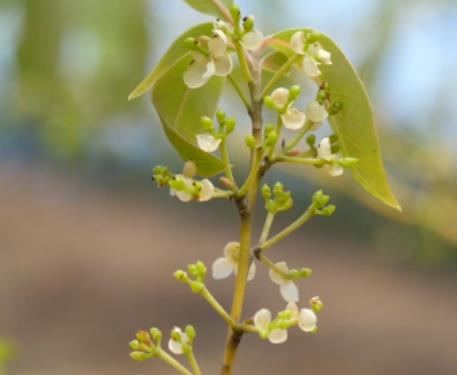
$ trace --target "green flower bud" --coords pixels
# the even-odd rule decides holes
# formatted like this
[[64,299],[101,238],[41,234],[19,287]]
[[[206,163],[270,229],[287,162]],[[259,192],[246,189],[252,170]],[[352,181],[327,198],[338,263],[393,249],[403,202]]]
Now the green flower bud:
[[174,275],[175,279],[182,282],[186,282],[188,281],[188,277],[187,273],[181,270],[179,270],[174,273]]
[[300,96],[301,92],[301,88],[299,85],[295,85],[291,87],[289,91],[289,101],[292,101],[296,99]]
[[331,144],[334,144],[338,142],[339,138],[337,134],[332,134],[329,138]]
[[306,142],[310,147],[314,147],[316,143],[316,136],[314,135],[309,135],[306,140]]
[[197,40],[196,39],[192,37],[187,37],[184,42],[187,48],[192,49],[190,50],[195,50],[196,44],[197,44]]
[[284,193],[284,185],[280,182],[276,182],[274,186],[273,191],[275,195],[282,195],[280,194]]
[[322,311],[324,307],[324,304],[321,299],[317,296],[310,299],[310,305],[312,310],[316,313],[318,313]]
[[150,354],[142,352],[136,351],[134,351],[130,353],[130,358],[134,360],[135,361],[141,362],[146,360],[150,358]]
[[266,184],[264,184],[261,189],[262,195],[265,201],[271,198],[271,191],[270,187]]
[[333,144],[331,147],[331,152],[334,154],[340,153],[339,152],[341,148],[338,144]]
[[330,196],[326,195],[321,191],[323,190],[320,190],[314,194],[312,199],[314,204],[316,208],[321,208],[325,206],[329,201],[330,200]]
[[190,287],[193,292],[198,294],[202,292],[204,288],[204,284],[201,282],[195,281],[191,281],[190,283]]
[[328,110],[329,115],[333,116],[339,113],[343,108],[343,103],[340,101],[333,103]]
[[308,278],[312,276],[312,269],[308,268],[301,268],[299,272],[300,279],[301,278]]
[[132,340],[131,342],[130,340],[129,347],[133,350],[138,350],[140,345],[139,341],[137,340]]
[[241,16],[241,12],[239,7],[237,4],[233,3],[230,8],[230,12],[233,18],[235,26],[236,25],[238,25],[240,21]]
[[162,333],[158,328],[154,327],[150,329],[150,334],[152,338],[155,342],[160,343],[160,342],[162,338]]
[[243,24],[244,30],[245,32],[249,32],[253,30],[254,28],[255,19],[253,15],[251,15],[249,16],[244,18],[243,20]]
[[265,141],[265,145],[268,147],[271,147],[275,145],[277,141],[278,137],[278,133],[277,132],[273,130],[274,131],[270,131],[267,136]]
[[201,119],[201,123],[204,130],[209,132],[213,132],[214,130],[214,123],[212,119],[206,116],[203,116]]
[[191,264],[189,265],[188,266],[188,272],[191,276],[195,278],[199,276],[199,273],[196,265],[192,264]]
[[319,213],[322,216],[332,216],[334,213],[336,209],[336,206],[332,204],[333,205],[329,205],[323,208]]
[[245,143],[248,148],[252,150],[254,150],[256,147],[256,141],[254,137],[251,135],[249,135],[245,137]]
[[320,103],[318,104],[323,104],[325,101],[327,97],[327,93],[326,90],[321,89],[318,93],[316,97],[316,100]]
[[185,329],[186,334],[188,337],[190,343],[192,343],[196,336],[196,332],[195,328],[191,325],[187,325]]
[[203,262],[199,261],[196,264],[197,271],[199,275],[202,279],[204,279],[207,273],[207,268],[205,264]]
[[139,343],[144,343],[149,344],[150,342],[150,336],[148,332],[143,330],[137,332],[136,337]]
[[274,214],[275,213],[277,212],[277,206],[275,201],[270,199],[266,202],[265,207],[266,211]]
[[232,133],[234,130],[236,126],[236,119],[232,118],[227,118],[225,121],[225,133],[228,134]]
[[357,164],[359,160],[356,158],[348,157],[347,157],[340,159],[338,162],[339,165],[346,168],[352,168]]
[[275,108],[275,104],[273,98],[270,96],[268,95],[264,97],[264,103],[267,108],[273,109]]
[[217,120],[220,125],[224,124],[226,119],[226,112],[221,109],[219,109],[216,113],[216,118]]

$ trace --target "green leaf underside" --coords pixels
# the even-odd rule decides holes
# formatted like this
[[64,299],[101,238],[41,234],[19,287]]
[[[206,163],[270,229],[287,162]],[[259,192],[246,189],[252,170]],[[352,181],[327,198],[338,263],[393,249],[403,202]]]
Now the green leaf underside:
[[[338,136],[343,156],[356,157],[359,161],[352,171],[355,180],[369,193],[391,207],[401,211],[401,207],[390,187],[383,163],[379,141],[375,125],[373,112],[366,88],[352,65],[337,45],[328,37],[315,31],[307,29],[293,29],[274,35],[275,38],[288,42],[294,33],[301,30],[306,33],[312,32],[317,34],[316,38],[323,47],[332,54],[333,66],[321,65],[322,80],[328,82],[331,103],[342,102],[343,106],[342,110],[329,118],[331,125]],[[290,49],[279,43],[271,46],[289,56],[293,55]]]
[[133,91],[129,96],[129,100],[132,100],[142,95],[151,89],[160,77],[167,72],[174,63],[185,55],[190,53],[188,46],[185,44],[185,40],[190,37],[198,37],[204,35],[211,36],[213,27],[213,23],[206,23],[195,26],[181,35],[175,40],[157,65],[137,87]]
[[191,55],[185,55],[172,66],[156,83],[153,90],[152,100],[161,120],[165,132],[170,142],[184,160],[193,160],[197,165],[199,174],[203,176],[211,176],[223,171],[223,164],[218,158],[199,149],[196,145],[196,135],[204,132],[201,123],[201,116],[213,117],[215,113],[224,82],[223,78],[212,77],[207,84],[198,89],[188,89],[183,80],[183,74],[192,61]]
[[223,6],[225,6],[228,11],[233,3],[233,0],[184,0],[189,6],[202,13],[214,16],[222,16],[221,12],[220,12],[216,3],[218,3]]

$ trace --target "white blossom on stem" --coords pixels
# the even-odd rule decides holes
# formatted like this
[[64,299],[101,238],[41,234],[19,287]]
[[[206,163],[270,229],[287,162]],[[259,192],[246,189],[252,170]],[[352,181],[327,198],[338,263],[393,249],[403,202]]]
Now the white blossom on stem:
[[210,153],[215,152],[219,147],[221,143],[221,138],[219,138],[207,133],[202,133],[204,134],[200,134],[196,135],[197,141],[197,143],[200,149],[205,152]]
[[251,50],[255,50],[261,46],[263,39],[263,35],[260,31],[256,30],[254,30],[245,34],[241,39],[241,43],[246,49]]
[[296,285],[293,281],[288,278],[284,277],[284,274],[288,274],[289,270],[286,262],[280,262],[275,264],[276,268],[281,271],[281,273],[277,272],[274,268],[270,269],[269,274],[271,280],[280,287],[280,293],[283,298],[288,302],[297,302],[299,299],[299,293],[298,289]]
[[327,137],[321,140],[317,148],[318,157],[331,163],[330,164],[326,164],[325,167],[329,174],[334,177],[341,176],[344,172],[344,168],[337,163],[339,158],[336,154],[332,153],[330,139]]
[[[229,277],[232,273],[237,274],[239,265],[239,261],[240,245],[238,242],[229,242],[225,247],[223,252],[224,256],[219,258],[215,260],[212,266],[212,274],[214,279],[223,279]],[[251,281],[255,277],[256,267],[254,262],[252,262],[249,268],[247,279],[247,281]]]
[[254,326],[258,329],[261,334],[267,335],[269,341],[274,344],[280,344],[285,342],[288,337],[288,333],[286,329],[272,328],[274,329],[270,330],[270,325],[272,318],[271,312],[267,309],[263,308],[256,313],[254,317]]
[[[172,336],[169,340],[168,343],[168,347],[171,352],[175,354],[180,355],[184,353],[183,346],[183,344],[187,344],[189,343],[189,339],[186,333],[182,331],[179,327],[174,327],[172,332]],[[174,338],[175,335],[178,339]]]

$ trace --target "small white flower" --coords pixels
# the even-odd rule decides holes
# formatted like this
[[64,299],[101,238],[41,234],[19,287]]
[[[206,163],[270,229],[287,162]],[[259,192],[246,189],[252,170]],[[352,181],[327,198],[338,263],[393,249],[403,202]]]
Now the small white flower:
[[[219,258],[215,260],[212,266],[212,272],[213,278],[217,280],[226,278],[232,274],[232,273],[236,274],[238,272],[239,260],[240,244],[237,242],[229,242],[225,247],[223,252],[224,256]],[[252,262],[249,269],[248,273],[247,280],[250,281],[255,277],[256,267],[254,262]]]
[[187,334],[184,332],[178,327],[174,327],[173,330],[173,334],[178,336],[180,340],[175,340],[172,336],[169,340],[168,345],[169,350],[173,353],[179,355],[183,354],[183,344],[188,344],[189,340]]
[[210,180],[206,179],[205,179],[200,182],[201,188],[198,198],[199,202],[205,202],[210,200],[213,198],[215,190],[214,186]]
[[189,88],[194,89],[198,88],[206,84],[209,79],[213,76],[217,76],[224,77],[230,74],[233,68],[233,62],[229,53],[227,50],[228,46],[228,38],[222,30],[216,29],[215,28],[213,37],[206,41],[208,49],[208,56],[205,55],[199,52],[194,52],[193,55],[194,60],[185,72],[183,78],[185,83]]
[[283,123],[286,128],[292,130],[298,130],[300,129],[305,125],[306,121],[306,114],[295,108],[291,108],[287,109],[286,113],[282,114],[281,117]]
[[288,336],[287,330],[283,329],[278,329],[276,328],[270,331],[269,330],[269,326],[271,322],[272,316],[269,310],[264,308],[260,310],[255,314],[254,319],[254,326],[258,329],[260,333],[264,332],[268,332],[268,339],[271,343],[275,344],[279,344],[283,343],[287,340]]
[[305,37],[305,35],[303,31],[298,31],[292,35],[290,42],[292,46],[292,48],[296,53],[300,55],[304,55]]
[[321,123],[325,121],[328,117],[328,113],[324,105],[320,105],[317,101],[312,101],[308,104],[306,114],[308,120],[313,122],[314,123]]
[[242,37],[241,42],[244,47],[249,50],[255,50],[261,46],[263,39],[263,35],[260,31],[254,30],[247,33]]
[[210,153],[215,152],[219,147],[221,143],[221,139],[213,136],[210,134],[204,133],[206,134],[198,134],[196,137],[199,148],[205,152]]
[[317,326],[317,317],[313,310],[305,308],[304,308],[300,310],[300,313],[298,317],[298,326],[302,331],[307,332],[311,332],[315,330]]
[[[177,198],[183,202],[190,202],[193,198],[192,194],[187,191],[176,190],[172,188],[170,190],[170,195],[172,196],[176,196]],[[185,176],[181,174],[179,174],[175,176],[175,180],[183,182],[186,188],[185,190],[191,190],[193,187],[193,179]]]
[[273,102],[278,108],[283,108],[288,102],[290,93],[288,89],[287,88],[279,87],[274,90],[271,95]]
[[293,318],[298,317],[299,311],[299,309],[296,303],[294,302],[289,302],[287,305],[286,309],[292,313],[291,318]]
[[320,62],[326,65],[332,65],[331,54],[331,53],[327,51],[317,42],[315,42],[310,45],[308,49],[309,54],[314,58]]
[[[291,280],[284,277],[273,269],[270,269],[269,274],[270,278],[275,284],[279,285],[280,289],[281,296],[288,302],[297,302],[299,299],[299,292],[297,287],[295,283]],[[280,262],[275,265],[282,273],[287,274],[289,270],[286,262]]]
[[319,68],[319,63],[315,60],[309,56],[305,56],[302,62],[302,69],[303,71],[307,76],[311,78],[315,78],[321,75],[321,72]]
[[325,166],[329,174],[334,177],[341,176],[344,172],[344,168],[334,162],[339,159],[337,155],[333,154],[331,150],[331,144],[330,140],[327,136],[326,138],[322,139],[318,146],[317,151],[319,157],[324,160],[332,162],[330,164]]

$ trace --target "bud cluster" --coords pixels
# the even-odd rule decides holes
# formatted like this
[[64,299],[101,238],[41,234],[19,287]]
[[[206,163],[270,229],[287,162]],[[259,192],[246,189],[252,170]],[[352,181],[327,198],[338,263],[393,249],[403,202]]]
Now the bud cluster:
[[182,270],[179,270],[174,273],[174,277],[179,281],[184,283],[188,285],[194,293],[200,293],[204,290],[205,286],[205,281],[207,273],[207,268],[203,262],[199,261],[194,264],[190,264],[187,268],[187,272]]
[[328,204],[330,200],[330,196],[323,193],[321,189],[313,195],[312,200],[312,206],[316,215],[325,216],[332,216],[336,209],[336,206],[332,204]]
[[136,339],[130,342],[129,345],[132,350],[130,356],[133,360],[138,361],[144,361],[148,359],[153,358],[158,355],[158,350],[161,346],[162,338],[162,332],[158,328],[152,327],[149,332],[142,330],[136,333]]
[[265,201],[265,208],[268,213],[275,214],[285,211],[289,210],[293,205],[293,200],[292,195],[290,191],[284,191],[284,187],[282,183],[278,182],[274,184],[273,190],[266,184],[263,185],[261,191],[262,191],[262,195]]

